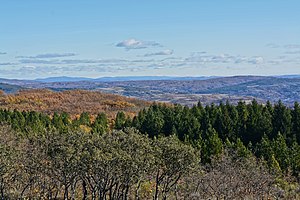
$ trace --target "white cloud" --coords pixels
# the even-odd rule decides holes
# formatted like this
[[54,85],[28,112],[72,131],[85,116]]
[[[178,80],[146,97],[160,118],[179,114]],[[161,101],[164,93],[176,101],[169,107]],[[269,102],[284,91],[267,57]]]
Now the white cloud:
[[256,57],[251,57],[247,59],[247,63],[251,64],[260,65],[258,64],[263,64],[264,62],[264,58],[260,56],[254,56]]
[[270,43],[266,45],[266,47],[273,48],[280,48],[281,46],[277,44],[273,43]]
[[49,60],[33,59],[22,59],[18,61],[23,64],[60,64],[62,63],[58,60]]
[[[156,51],[151,52],[149,49],[147,54],[142,55],[137,59],[128,57],[127,59],[119,58],[102,59],[98,58],[84,58],[78,59],[77,57],[71,58],[56,58],[52,54],[53,58],[38,58],[46,54],[42,54],[35,56],[30,56],[34,58],[26,58],[20,59],[15,63],[11,63],[8,61],[0,63],[2,70],[0,74],[13,77],[15,73],[18,77],[23,75],[30,76],[45,76],[48,74],[55,74],[59,75],[66,74],[89,74],[93,73],[97,74],[103,72],[108,74],[113,73],[119,74],[124,73],[137,72],[144,73],[145,71],[154,73],[154,70],[158,70],[172,73],[177,70],[182,69],[186,71],[193,70],[208,70],[235,70],[239,69],[249,71],[256,69],[258,67],[265,68],[277,66],[287,66],[300,62],[300,59],[296,59],[296,56],[284,54],[281,56],[266,59],[259,55],[253,56],[249,55],[247,56],[243,55],[223,53],[219,54],[202,51],[192,53],[188,56],[182,57],[173,56],[173,50],[167,49],[159,49]],[[139,48],[143,46],[145,42],[135,40],[127,42],[126,44],[128,48]],[[287,51],[298,51],[298,49],[284,49]],[[36,68],[31,67],[36,65]]]
[[56,59],[52,60],[38,59],[20,59],[19,62],[23,64],[42,64],[49,65],[47,64],[65,65],[63,64],[69,65],[88,64],[104,64],[121,63],[128,62],[128,60],[120,59],[66,59],[62,60]]
[[0,66],[4,66],[15,65],[17,63],[6,62],[4,63],[0,63]]
[[273,48],[277,48],[292,49],[300,49],[300,44],[291,44],[281,45],[273,43],[270,43],[266,45],[266,47]]
[[172,55],[173,54],[173,50],[167,49],[165,50],[153,53],[148,53],[144,55],[144,57],[157,56],[161,56]]
[[40,59],[51,58],[55,58],[68,57],[75,56],[78,54],[72,53],[48,53],[46,54],[40,54],[33,56],[19,56],[16,58],[28,58],[33,59],[37,58]]
[[264,58],[260,56],[252,56],[252,57],[236,55],[225,54],[215,55],[211,55],[204,53],[192,53],[191,56],[185,59],[185,62],[189,63],[210,64],[224,64],[228,63],[235,64],[252,64],[256,65],[264,63]]
[[288,49],[300,49],[300,45],[298,44],[290,44],[283,46]]
[[144,49],[150,47],[160,47],[162,46],[158,43],[153,41],[144,41],[133,39],[127,39],[129,40],[125,40],[116,44],[115,46],[118,47],[124,48],[128,50],[135,49]]
[[297,51],[286,51],[285,54],[300,54],[300,50],[295,50]]

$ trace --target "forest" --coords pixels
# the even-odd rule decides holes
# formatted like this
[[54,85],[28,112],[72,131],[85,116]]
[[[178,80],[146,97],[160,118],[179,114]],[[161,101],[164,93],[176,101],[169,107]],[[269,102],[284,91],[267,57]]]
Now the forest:
[[256,199],[299,199],[300,161],[300,105],[296,102],[293,107],[288,107],[281,102],[261,104],[254,100],[249,105],[241,101],[235,106],[228,102],[203,106],[200,102],[192,107],[155,103],[141,110],[133,117],[121,111],[112,118],[101,112],[94,118],[88,111],[75,118],[65,112],[49,114],[33,111],[25,111],[6,109],[0,110],[0,193],[1,199],[132,199]]

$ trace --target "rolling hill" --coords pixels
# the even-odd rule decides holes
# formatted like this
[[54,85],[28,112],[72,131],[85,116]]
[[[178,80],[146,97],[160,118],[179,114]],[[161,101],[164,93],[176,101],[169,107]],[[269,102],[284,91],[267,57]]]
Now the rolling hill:
[[22,89],[22,87],[17,85],[13,85],[4,83],[0,83],[0,90],[4,92],[5,93],[9,93],[7,94],[11,93],[14,93]]
[[[12,80],[0,81],[6,84],[5,86],[14,88],[14,89],[6,88],[6,92],[10,93],[21,89],[17,87],[28,88],[42,89],[46,88],[55,91],[61,91],[78,89],[85,90],[100,91],[105,93],[122,95],[123,96],[132,97],[148,101],[158,101],[183,104],[184,105],[192,105],[196,103],[200,100],[203,104],[218,103],[221,101],[228,101],[235,103],[240,100],[245,101],[250,101],[254,98],[261,102],[269,101],[274,102],[281,100],[287,105],[291,105],[296,101],[300,101],[300,79],[297,75],[270,77],[262,76],[245,76],[223,77],[145,77],[105,77],[97,79],[87,79],[64,77],[51,78],[46,80],[32,81]],[[14,85],[9,86],[7,84]]]
[[79,115],[83,112],[87,112],[91,114],[91,115],[95,115],[101,112],[105,112],[109,117],[114,117],[118,111],[123,111],[129,115],[133,115],[143,108],[150,105],[151,103],[141,100],[131,98],[123,97],[118,95],[102,93],[94,91],[73,90],[69,91],[58,92],[42,89],[35,89],[33,90],[22,90],[14,94],[4,95],[0,96],[0,109],[20,110],[31,111],[31,110],[36,111],[42,112],[48,114],[52,114],[55,112],[61,113],[62,112],[66,112],[73,116]]

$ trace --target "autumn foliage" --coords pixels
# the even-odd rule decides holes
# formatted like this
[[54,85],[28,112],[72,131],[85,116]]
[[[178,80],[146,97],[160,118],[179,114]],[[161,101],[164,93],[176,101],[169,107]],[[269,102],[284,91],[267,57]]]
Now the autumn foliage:
[[145,101],[139,100],[132,98],[123,97],[118,95],[102,93],[95,91],[73,90],[68,91],[56,92],[49,90],[44,89],[40,90],[23,90],[15,94],[5,95],[1,95],[0,91],[0,109],[8,109],[12,110],[16,109],[22,111],[36,111],[51,115],[55,112],[60,113],[64,112],[68,113],[72,116],[78,116],[83,112],[87,112],[92,115],[96,115],[101,112],[105,112],[110,118],[115,116],[118,111],[122,111],[131,116],[135,115],[140,109],[146,107],[150,105],[150,103]]

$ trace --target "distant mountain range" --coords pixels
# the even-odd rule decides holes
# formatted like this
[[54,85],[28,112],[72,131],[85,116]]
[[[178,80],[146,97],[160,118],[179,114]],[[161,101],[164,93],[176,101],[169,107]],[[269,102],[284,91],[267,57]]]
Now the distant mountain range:
[[94,78],[76,77],[72,77],[62,76],[60,77],[52,77],[40,79],[35,79],[35,81],[47,83],[56,82],[73,82],[86,81],[105,82],[125,81],[135,81],[154,80],[204,80],[214,78],[216,78],[216,76],[212,76],[192,77],[182,77],[162,76],[133,76],[113,77],[108,77]]
[[274,77],[283,78],[292,78],[290,79],[296,78],[300,78],[300,75],[279,75],[281,76],[276,76]]
[[244,76],[222,77],[180,77],[158,76],[140,76],[136,77],[132,76],[124,77],[106,77],[93,79],[89,78],[75,77],[52,77],[43,79],[31,80],[22,80],[0,79],[0,89],[7,93],[13,93],[21,89],[32,88],[40,89],[45,88],[58,91],[77,89],[100,91],[108,93],[119,94],[125,96],[137,98],[150,101],[158,101],[176,103],[187,105],[192,105],[196,103],[200,100],[203,104],[218,103],[221,101],[229,101],[235,103],[240,100],[246,101],[250,101],[254,98],[261,102],[269,101],[274,102],[281,100],[286,104],[291,105],[296,101],[300,101],[300,75],[283,75],[281,76]]
[[[186,76],[182,77],[170,76],[128,76],[106,77],[94,78],[80,77],[58,76],[59,77],[54,77],[40,78],[32,80],[12,79],[10,79],[0,78],[0,83],[14,84],[19,85],[31,83],[32,84],[39,82],[40,83],[44,83],[65,82],[81,82],[85,81],[96,82],[103,82],[136,81],[147,81],[154,80],[152,81],[161,80],[175,80],[177,81],[182,80],[186,81],[197,80],[204,80],[220,78],[227,78],[229,77],[215,76],[202,76],[196,77]],[[300,78],[300,75],[280,75],[276,76],[259,76],[261,77],[265,77],[286,78],[291,79]],[[243,77],[256,77],[254,76],[240,76]],[[234,77],[239,77],[237,76],[231,76]]]
[[73,77],[61,76],[59,77],[52,77],[44,78],[36,79],[33,81],[42,82],[50,83],[53,82],[70,82],[87,81],[91,81],[94,79],[82,77]]

